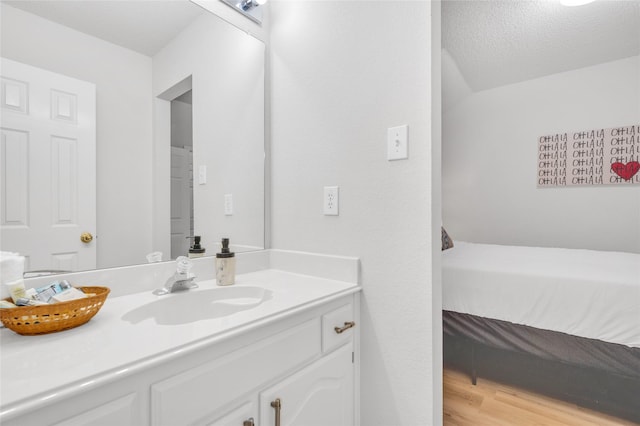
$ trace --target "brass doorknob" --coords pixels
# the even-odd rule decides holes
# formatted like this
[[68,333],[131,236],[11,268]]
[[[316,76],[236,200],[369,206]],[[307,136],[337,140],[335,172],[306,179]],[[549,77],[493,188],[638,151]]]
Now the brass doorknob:
[[87,244],[91,242],[93,239],[93,237],[91,233],[86,232],[81,234],[80,239],[83,243]]

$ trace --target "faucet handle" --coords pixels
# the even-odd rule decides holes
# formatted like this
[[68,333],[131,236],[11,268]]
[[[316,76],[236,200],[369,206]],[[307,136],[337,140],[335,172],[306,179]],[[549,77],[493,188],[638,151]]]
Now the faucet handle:
[[179,274],[188,274],[190,271],[193,265],[193,263],[188,257],[184,256],[179,256],[176,260],[177,264],[176,271]]

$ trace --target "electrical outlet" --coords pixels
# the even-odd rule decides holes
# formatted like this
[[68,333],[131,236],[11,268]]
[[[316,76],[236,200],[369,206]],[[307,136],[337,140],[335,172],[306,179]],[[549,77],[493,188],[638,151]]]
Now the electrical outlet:
[[233,215],[233,201],[232,194],[225,194],[224,197],[224,214],[228,216]]
[[332,186],[330,187],[324,187],[324,203],[323,207],[324,215],[339,215],[339,186]]

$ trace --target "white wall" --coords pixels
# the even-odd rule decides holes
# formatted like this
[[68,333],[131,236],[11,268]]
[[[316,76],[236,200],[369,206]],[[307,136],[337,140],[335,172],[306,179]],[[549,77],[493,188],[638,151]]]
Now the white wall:
[[11,7],[3,3],[1,14],[2,22],[1,53],[4,57],[97,84],[97,240],[98,267],[102,268],[146,262],[144,256],[151,251],[151,227],[149,221],[151,213],[151,142],[152,138],[151,115],[151,58]]
[[537,140],[542,135],[636,124],[640,123],[640,57],[629,58],[505,86],[473,94],[443,113],[443,223],[453,239],[485,243],[623,251],[640,253],[640,186],[623,186],[552,188],[537,189]]
[[[264,44],[260,41],[217,17],[207,13],[199,17],[153,57],[153,92],[156,97],[192,75],[193,136],[194,180],[194,233],[202,237],[201,243],[207,250],[206,254],[214,254],[222,237],[229,237],[235,251],[238,245],[263,248],[264,241]],[[170,164],[167,115],[170,108],[167,101],[156,99],[156,121],[161,128],[156,129],[155,170],[155,250],[167,252],[169,240],[169,168]],[[233,216],[224,215],[224,194],[233,194]],[[207,166],[207,184],[199,185],[197,173],[200,166]]]
[[[432,335],[432,314],[439,318],[439,306],[432,306],[431,164],[431,68],[430,1],[307,1],[301,2],[271,1],[271,153],[272,248],[357,256],[361,259],[363,294],[362,302],[361,389],[362,425],[427,425],[440,423],[440,366],[432,364],[434,353],[440,353],[439,340]],[[409,160],[390,162],[386,160],[386,128],[402,124],[409,124]],[[340,216],[322,216],[323,186],[338,185],[340,189]]]
[[431,200],[431,227],[432,231],[431,246],[431,270],[432,284],[431,288],[432,350],[433,425],[439,425],[443,423],[443,379],[442,375],[443,361],[442,303],[442,262],[441,239],[438,232],[442,223],[442,192],[441,188],[442,136],[442,112],[444,107],[442,99],[443,87],[442,75],[443,63],[446,59],[442,56],[442,31],[441,16],[442,1],[430,1],[431,7],[431,132],[431,180],[430,184]]

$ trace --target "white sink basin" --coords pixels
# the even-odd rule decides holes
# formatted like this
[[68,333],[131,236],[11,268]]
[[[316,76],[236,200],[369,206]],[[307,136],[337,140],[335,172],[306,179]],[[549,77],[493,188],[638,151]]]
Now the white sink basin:
[[272,297],[272,292],[261,287],[249,286],[232,286],[201,290],[190,290],[161,296],[156,300],[132,310],[123,315],[122,319],[135,324],[148,319],[154,319],[157,324],[164,325],[178,325],[227,316],[242,311],[248,310],[256,307]]

